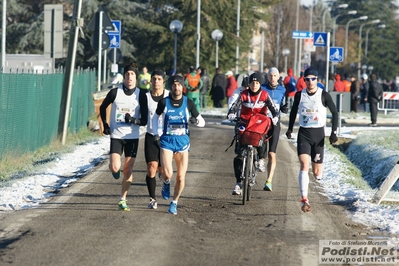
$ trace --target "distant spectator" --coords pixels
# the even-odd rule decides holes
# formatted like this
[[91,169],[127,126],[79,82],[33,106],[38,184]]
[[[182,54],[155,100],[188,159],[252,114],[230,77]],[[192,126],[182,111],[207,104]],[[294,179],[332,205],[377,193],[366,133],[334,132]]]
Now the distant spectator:
[[147,67],[143,67],[142,69],[142,73],[138,75],[138,87],[141,89],[150,90],[151,86],[151,75],[148,71]]
[[369,88],[368,77],[365,73],[361,75],[360,92],[360,103],[363,104],[363,108],[366,113],[367,111],[367,106],[368,98],[367,100]]
[[232,71],[228,71],[226,74],[227,82],[226,90],[226,94],[227,100],[231,97],[234,92],[238,87],[237,81],[236,80]]
[[344,92],[345,90],[345,85],[341,80],[341,76],[338,74],[335,75],[334,91],[339,92]]
[[389,92],[390,90],[390,83],[389,85],[388,81],[384,80],[383,85],[382,83],[383,91]]
[[211,83],[210,82],[210,78],[208,74],[207,75],[207,70],[204,68],[199,67],[200,71],[201,70],[200,74],[203,84],[201,91],[200,90],[201,96],[201,107],[204,108],[207,106],[207,99],[206,95],[208,94],[210,87]]
[[268,76],[267,76],[269,69],[269,68],[265,66],[263,70],[263,74],[262,78],[263,76],[263,81],[260,83],[262,84],[267,82],[268,80]]
[[344,92],[350,92],[351,88],[351,84],[352,84],[350,80],[350,78],[349,78],[347,73],[344,74],[344,79],[341,81],[344,83],[345,87]]
[[372,123],[368,125],[371,126],[377,126],[377,118],[378,110],[377,108],[378,102],[382,100],[383,90],[381,84],[377,82],[377,77],[375,74],[371,74],[369,83],[368,100],[370,108],[371,122]]
[[296,87],[296,82],[297,84],[295,77],[294,77],[292,68],[289,68],[287,71],[287,75],[284,80],[284,86],[286,89],[286,93],[285,98],[286,96],[286,101],[288,104],[289,109],[291,109],[294,99],[295,94],[297,90]]
[[394,79],[393,81],[392,79],[390,86],[391,92],[396,92],[398,90],[397,86]]
[[216,70],[216,74],[213,79],[210,92],[211,98],[213,101],[215,109],[216,108],[222,108],[223,106],[223,101],[225,97],[225,92],[227,84],[226,76],[222,74],[222,70],[221,68],[217,68]]
[[356,112],[357,112],[357,109],[360,97],[359,92],[360,94],[360,84],[358,80],[353,76],[350,77],[351,83],[351,87],[350,91],[351,95],[351,111]]
[[298,78],[296,86],[297,90],[297,91],[301,91],[307,87],[306,82],[305,84],[303,73],[305,72],[301,71],[300,73],[300,77]]
[[186,88],[186,94],[187,98],[192,99],[195,105],[198,112],[200,112],[200,91],[203,87],[203,83],[199,73],[192,67],[189,74],[187,74],[185,79],[184,84]]
[[336,76],[332,73],[329,74],[328,87],[328,91],[333,91],[334,89],[335,77]]

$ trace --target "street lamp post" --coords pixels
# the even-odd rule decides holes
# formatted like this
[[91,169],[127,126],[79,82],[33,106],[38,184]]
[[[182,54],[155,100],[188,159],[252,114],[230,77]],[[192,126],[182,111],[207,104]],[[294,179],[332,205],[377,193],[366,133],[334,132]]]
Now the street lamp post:
[[201,37],[200,30],[200,26],[201,8],[201,0],[197,0],[197,33],[196,50],[196,70],[199,66],[201,64],[199,63],[200,59],[200,41]]
[[[366,30],[365,46],[365,59],[367,63],[368,44],[368,39],[369,33],[372,28],[370,28]],[[378,28],[385,28],[386,26],[385,24],[382,24],[378,25]]]
[[373,66],[368,66],[369,74],[370,75],[371,75],[373,70]]
[[337,18],[343,15],[353,15],[357,14],[357,11],[356,10],[352,10],[350,11],[349,11],[345,14],[340,14],[334,17],[333,20],[334,21],[333,26],[333,34],[332,47],[335,47],[335,40],[336,24]]
[[290,53],[290,50],[288,48],[284,48],[282,51],[282,55],[284,56],[284,72],[287,73],[287,58]]
[[214,30],[211,34],[212,39],[215,41],[216,41],[216,54],[215,67],[218,68],[218,42],[222,39],[223,35],[222,31],[218,30],[220,29],[215,29],[217,30]]
[[177,34],[183,29],[183,25],[181,21],[179,20],[174,20],[170,23],[169,27],[170,29],[174,34],[174,71],[178,72],[177,71]]
[[[325,32],[325,17],[328,11],[331,11],[331,8],[326,8],[323,13],[322,16],[322,32]],[[341,4],[337,6],[339,7],[337,8],[344,9],[348,7],[348,4]]]
[[237,11],[236,34],[236,55],[235,70],[235,74],[238,74],[239,68],[239,40],[240,22],[240,0],[238,0]]
[[360,81],[361,69],[361,48],[362,34],[362,30],[365,25],[374,24],[380,23],[380,19],[375,19],[377,20],[372,20],[372,21],[361,24],[359,28],[359,37],[358,54],[358,77]]
[[367,68],[367,64],[366,66],[365,64],[361,66],[362,70],[363,70],[363,74],[366,73]]
[[367,20],[368,18],[368,16],[362,16],[354,19],[350,19],[347,23],[346,25],[345,40],[345,55],[344,59],[347,60],[347,52],[348,40],[348,36],[349,26],[351,22],[362,20]]

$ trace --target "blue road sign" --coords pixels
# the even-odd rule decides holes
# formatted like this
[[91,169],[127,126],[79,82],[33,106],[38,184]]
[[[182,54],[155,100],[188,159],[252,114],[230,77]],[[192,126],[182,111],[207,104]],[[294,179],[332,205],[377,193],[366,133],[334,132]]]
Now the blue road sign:
[[343,62],[343,58],[344,48],[342,47],[330,47],[329,54],[330,56],[329,61],[332,62]]
[[313,33],[308,31],[294,31],[296,30],[292,31],[292,38],[303,39],[308,39],[313,38]]
[[112,35],[108,36],[110,37],[109,47],[107,48],[120,48],[120,35]]
[[110,39],[110,43],[109,48],[120,48],[121,34],[121,21],[119,20],[111,20],[111,22],[113,26],[114,29],[112,30],[108,30],[107,33]]
[[327,33],[323,32],[314,32],[314,46],[317,46],[322,47],[327,46]]
[[119,20],[111,20],[111,22],[114,28],[114,30],[108,30],[108,33],[115,34],[119,34],[120,36],[121,28],[121,21]]

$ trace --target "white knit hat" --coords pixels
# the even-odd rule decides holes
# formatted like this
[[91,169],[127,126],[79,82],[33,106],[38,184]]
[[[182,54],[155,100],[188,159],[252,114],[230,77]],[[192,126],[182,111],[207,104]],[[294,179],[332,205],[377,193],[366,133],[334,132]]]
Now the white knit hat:
[[279,76],[280,74],[278,69],[274,67],[273,67],[269,69],[268,74],[268,75],[272,74],[276,74],[279,79]]

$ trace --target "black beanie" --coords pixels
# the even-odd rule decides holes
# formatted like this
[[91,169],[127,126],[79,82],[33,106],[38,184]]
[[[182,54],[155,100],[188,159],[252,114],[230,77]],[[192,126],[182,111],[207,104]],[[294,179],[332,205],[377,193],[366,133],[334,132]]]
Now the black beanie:
[[165,78],[165,74],[164,71],[160,70],[154,70],[151,75],[152,78],[155,74],[156,75],[162,76],[162,78]]
[[254,81],[259,81],[257,82],[262,83],[262,77],[260,73],[259,72],[255,72],[251,74],[249,78],[249,83],[252,83]]
[[304,73],[304,77],[307,77],[309,75],[313,75],[317,77],[318,76],[318,72],[314,67],[310,66],[310,67],[306,69]]
[[176,75],[171,77],[169,83],[171,87],[174,83],[176,83],[177,82],[181,84],[184,88],[184,81],[183,77],[179,75]]
[[136,80],[138,77],[138,67],[133,63],[130,64],[125,66],[124,69],[124,74],[128,71],[133,71],[136,75]]

